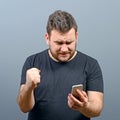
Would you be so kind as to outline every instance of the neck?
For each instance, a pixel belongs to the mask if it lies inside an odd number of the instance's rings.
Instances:
[[[59,62],[58,60],[54,58],[49,49],[48,52],[49,55],[54,61]],[[76,55],[77,53],[77,51],[75,51],[74,54],[67,62],[71,61]]]

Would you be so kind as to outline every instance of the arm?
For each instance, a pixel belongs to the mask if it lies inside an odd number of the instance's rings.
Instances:
[[[32,68],[28,70],[27,69],[26,78],[26,83],[20,86],[20,89],[17,100],[19,106],[22,112],[26,112],[30,111],[33,107],[35,103],[34,96],[34,90],[37,86],[38,83],[40,83],[40,76],[39,72],[41,72],[36,68]]]
[[[103,93],[94,91],[88,91],[87,95],[84,91],[76,90],[78,91],[76,91],[79,97],[79,99],[77,99],[71,94],[68,95],[68,103],[69,107],[75,110],[79,111],[84,115],[87,117],[90,117],[88,118],[99,116],[102,110],[103,106]]]
[[[19,106],[22,112],[26,112],[30,111],[33,107],[35,103],[33,92],[33,90],[31,89],[27,89],[27,85],[25,84],[24,84],[20,86],[20,89],[19,94],[17,100]]]

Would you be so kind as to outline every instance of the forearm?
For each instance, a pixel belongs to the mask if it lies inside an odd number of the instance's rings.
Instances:
[[[68,103],[69,107],[75,110],[80,111],[80,113],[81,113],[87,117],[89,118],[99,116],[102,110],[103,106],[103,93],[99,92],[92,91],[88,91],[86,95],[86,92],[78,90],[75,91],[78,93],[78,97],[77,99],[71,94],[68,95]]]
[[[97,103],[89,102],[85,104],[87,105],[86,106],[82,108],[81,106],[80,111],[80,112],[85,115],[85,116],[90,118],[93,117],[99,116],[102,110],[103,106],[103,104],[102,103],[98,103],[97,105]]]
[[[25,85],[21,86],[21,87],[18,97],[17,102],[18,100],[18,104],[22,112],[26,112],[30,111],[33,107],[35,103],[33,91],[32,89],[27,89],[26,85]]]

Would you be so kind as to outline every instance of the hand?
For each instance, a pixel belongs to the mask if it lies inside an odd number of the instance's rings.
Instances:
[[[33,89],[37,87],[37,86],[40,82],[40,70],[36,68],[32,68],[28,70],[27,69],[26,76],[26,84],[28,88],[32,88]]]
[[[87,92],[82,91],[78,89],[76,89],[76,92],[78,96],[77,98],[75,97],[71,94],[68,95],[68,106],[73,109],[76,110],[80,111],[86,107],[87,107],[88,101],[88,97],[86,93]]]

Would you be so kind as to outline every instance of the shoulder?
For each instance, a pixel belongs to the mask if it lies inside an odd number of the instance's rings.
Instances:
[[[79,51],[78,52],[78,58],[87,63],[96,63],[98,61],[96,59],[86,54]]]
[[[39,57],[39,59],[42,58],[47,55],[47,50],[44,50],[44,51],[37,53],[31,55],[26,58],[30,60],[38,59]]]
[[[44,51],[37,53],[31,55],[26,58],[25,64],[30,66],[32,67],[39,66],[37,65],[42,63],[41,62],[45,60],[47,55],[48,55],[48,51],[47,53],[48,50],[44,50]]]
[[[98,60],[88,55],[81,52],[78,52],[78,58],[81,60],[78,60],[82,63],[80,64],[83,64],[86,71],[90,73],[93,71],[99,70],[100,72],[101,70]]]

